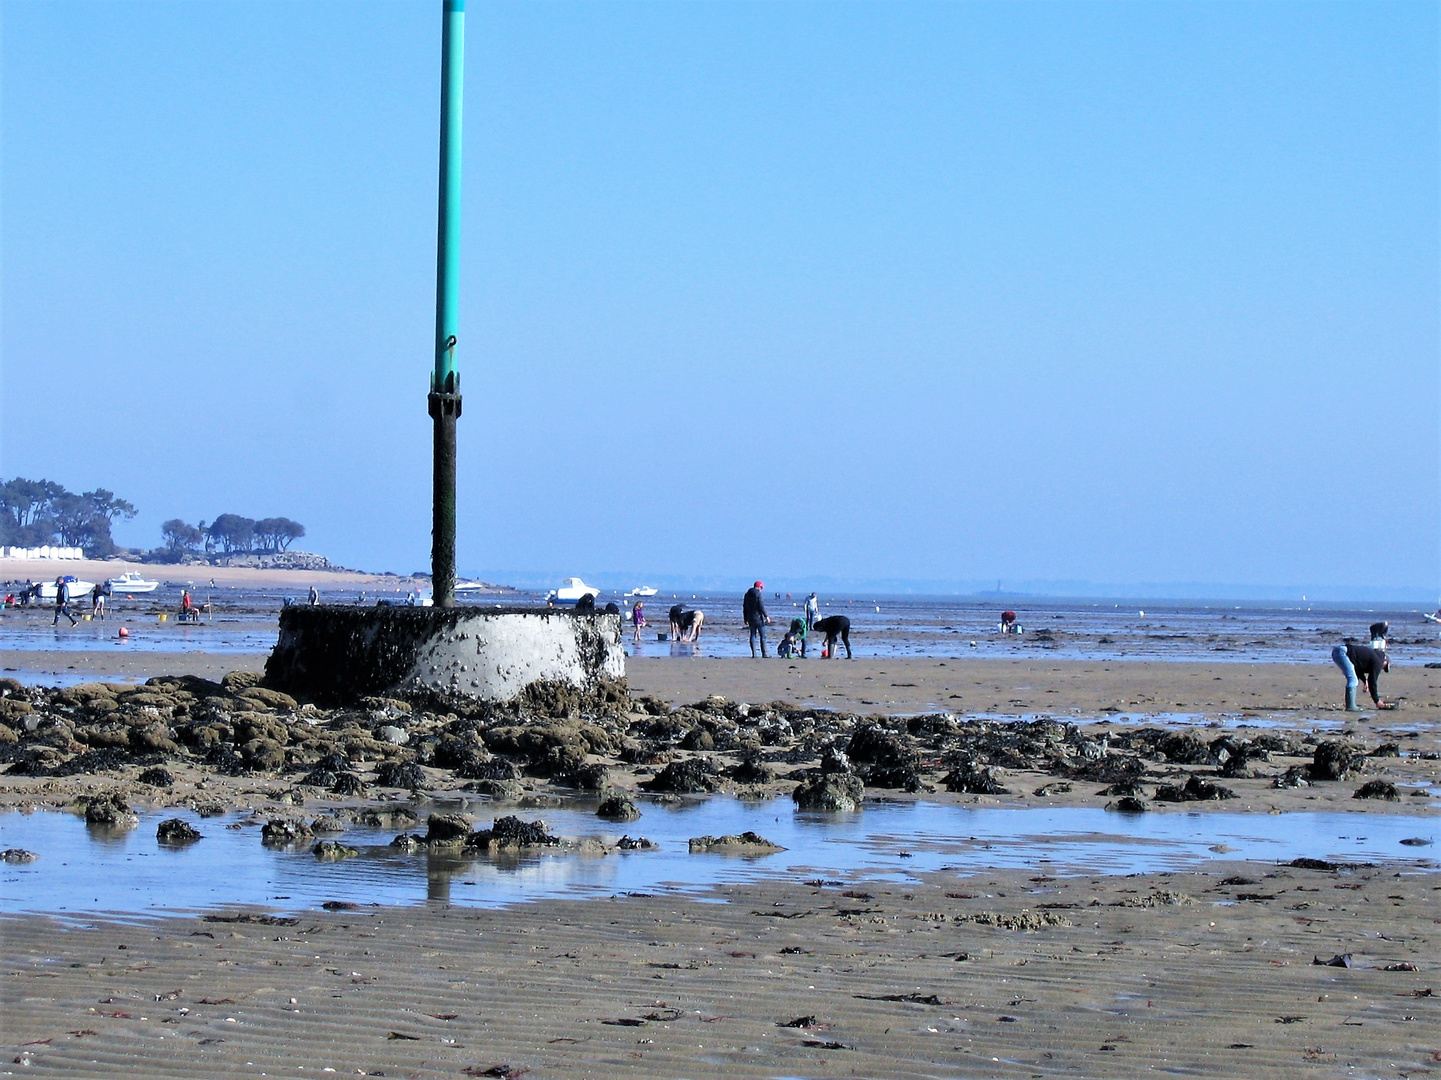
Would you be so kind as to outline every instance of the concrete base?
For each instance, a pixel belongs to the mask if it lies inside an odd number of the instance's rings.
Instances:
[[[530,608],[513,609],[306,606],[285,608],[280,615],[278,642],[266,664],[265,684],[296,696],[328,705],[346,704],[365,696],[389,696],[445,702],[510,702],[536,684],[560,684],[588,693],[605,682],[621,680],[625,674],[620,615]]]

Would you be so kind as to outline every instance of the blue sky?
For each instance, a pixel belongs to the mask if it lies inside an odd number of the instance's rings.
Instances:
[[[459,565],[468,573],[806,580],[1188,582],[1356,591],[1441,587],[1437,5],[1430,3],[470,4],[467,32]],[[5,3],[0,147],[0,473],[112,488],[141,507],[119,541],[155,545],[162,519],[289,515],[307,524],[306,546],[354,567],[408,571],[429,565],[429,424],[424,405],[433,329],[440,8],[438,3]]]

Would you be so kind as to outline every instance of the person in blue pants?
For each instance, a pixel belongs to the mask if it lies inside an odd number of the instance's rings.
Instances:
[[[1370,646],[1343,643],[1335,646],[1332,651],[1332,660],[1346,677],[1346,712],[1360,711],[1357,701],[1357,690],[1361,677],[1366,679],[1368,691],[1378,709],[1392,708],[1379,696],[1379,678],[1382,672],[1389,671],[1389,658],[1385,652]]]

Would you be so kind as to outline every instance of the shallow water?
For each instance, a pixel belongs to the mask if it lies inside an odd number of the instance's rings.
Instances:
[[[356,828],[334,837],[361,849],[361,857],[322,864],[307,850],[272,850],[261,845],[259,820],[235,816],[204,819],[185,812],[147,812],[137,829],[118,834],[91,829],[78,816],[52,812],[0,815],[0,848],[22,847],[41,854],[37,863],[0,866],[0,912],[109,913],[131,916],[241,904],[299,911],[333,900],[397,906],[436,901],[491,907],[554,897],[604,897],[633,892],[701,892],[715,885],[774,877],[904,881],[921,872],[948,871],[961,875],[997,868],[1042,869],[1051,874],[1084,873],[1118,874],[1199,868],[1218,858],[1287,861],[1300,855],[1343,861],[1382,861],[1433,870],[1432,847],[1402,846],[1403,837],[1437,838],[1438,818],[1370,813],[1323,812],[1276,815],[1173,811],[1128,816],[1095,808],[967,808],[923,802],[876,803],[853,815],[799,814],[787,798],[756,804],[718,796],[669,805],[641,802],[644,817],[621,828],[594,817],[593,803],[519,813],[525,820],[542,819],[559,835],[614,840],[624,831],[657,842],[659,850],[596,855],[554,854],[471,858],[397,854],[387,846],[397,831]],[[789,850],[758,858],[688,854],[688,838],[750,830]],[[154,839],[157,822],[176,815],[197,826],[205,838],[187,848],[169,849]],[[487,804],[467,808],[479,825],[487,824],[496,811]]]
[[[852,621],[852,646],[857,656],[1057,658],[1099,661],[1156,660],[1231,662],[1329,662],[1330,648],[1344,636],[1361,641],[1371,621],[1391,621],[1391,653],[1398,664],[1441,662],[1441,633],[1416,610],[1305,605],[1265,607],[1212,604],[1141,605],[1118,602],[1006,598],[995,602],[971,597],[835,597],[822,597],[822,614],[846,614]],[[178,624],[180,586],[168,584],[150,596],[113,598],[106,621],[54,626],[51,608],[0,612],[0,667],[5,649],[185,651],[267,653],[276,641],[276,615],[289,596],[276,589],[207,588],[202,580],[193,589],[198,600],[213,602],[213,611],[199,624]],[[644,602],[650,623],[637,644],[628,629],[625,639],[628,654],[677,659],[750,655],[747,634],[740,620],[740,594],[721,596],[657,596]],[[707,614],[702,640],[695,644],[656,641],[657,633],[667,631],[667,610],[678,600]],[[803,593],[766,599],[774,622],[767,634],[772,652],[790,619],[802,613]],[[378,593],[326,591],[325,603],[372,605]],[[1003,608],[1015,608],[1027,633],[1002,636],[996,628]],[[122,623],[130,631],[129,643],[120,641],[116,632]],[[820,640],[808,652],[819,662]],[[494,597],[465,601],[483,607]],[[623,596],[611,598],[628,612]]]

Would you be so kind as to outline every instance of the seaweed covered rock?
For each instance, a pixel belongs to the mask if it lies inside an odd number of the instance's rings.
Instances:
[[[465,790],[496,801],[507,802],[514,802],[524,798],[526,789],[520,781],[512,779],[481,779],[465,785]]]
[[[1378,779],[1369,781],[1361,786],[1352,797],[1356,799],[1381,799],[1389,801],[1397,801],[1400,796],[1393,782]]]
[[[995,777],[989,767],[979,765],[973,761],[963,761],[955,766],[942,780],[947,791],[955,793],[994,795],[1002,795],[1011,793]]]
[[[144,769],[137,777],[137,781],[148,786],[163,788],[168,788],[174,785],[174,776],[166,769],[159,766]]]
[[[467,815],[458,814],[431,814],[427,821],[426,843],[431,845],[464,844],[472,835],[472,821]]]
[[[730,854],[748,856],[766,855],[785,851],[785,848],[772,842],[753,831],[746,831],[740,834],[729,834],[717,837],[708,835],[692,838],[688,842],[689,852],[693,854],[701,853]]]
[[[343,844],[338,841],[328,839],[317,842],[312,849],[312,854],[320,861],[338,861],[358,856],[360,852],[357,848]]]
[[[163,844],[174,845],[190,844],[202,839],[202,834],[192,825],[180,818],[173,818],[162,821],[157,828],[157,841]]]
[[[690,758],[668,764],[652,779],[641,782],[640,787],[648,791],[681,794],[707,793],[716,791],[720,785],[715,765],[706,758]]]
[[[860,809],[864,796],[864,783],[856,774],[843,772],[822,772],[801,782],[793,792],[793,799],[799,809],[824,812],[852,812]]]
[[[491,829],[479,831],[470,836],[467,847],[490,851],[514,851],[528,848],[553,847],[560,845],[560,839],[551,834],[543,821],[526,822],[512,815],[494,819]]]
[[[271,819],[262,828],[262,843],[268,846],[287,846],[309,840],[313,835],[309,825],[302,821],[287,819]]]
[[[1172,802],[1213,801],[1236,798],[1235,792],[1228,788],[1206,781],[1193,774],[1189,777],[1184,785],[1165,784],[1159,785],[1153,797],[1153,801]]]
[[[1325,740],[1316,746],[1309,772],[1309,778],[1313,781],[1337,781],[1345,779],[1352,773],[1361,769],[1365,760],[1365,753],[1340,740]]]
[[[411,790],[419,789],[425,785],[425,777],[421,768],[412,761],[386,761],[377,766],[375,783],[380,787],[399,788]]]
[[[597,816],[603,819],[615,821],[631,821],[639,818],[641,813],[634,802],[627,796],[621,793],[612,793],[602,800],[596,812]]]
[[[138,815],[118,792],[111,792],[88,799],[85,809],[86,824],[118,829],[128,829],[136,827],[139,820]]]
[[[1156,747],[1167,761],[1183,764],[1210,764],[1212,759],[1208,746],[1200,737],[1191,732],[1180,732],[1163,735]]]
[[[846,751],[848,759],[860,767],[856,770],[867,786],[899,789],[911,792],[920,791],[919,753],[894,733],[873,722],[860,727],[852,737]]]

